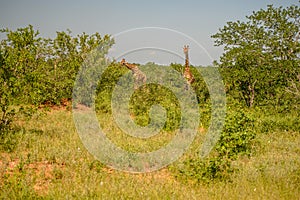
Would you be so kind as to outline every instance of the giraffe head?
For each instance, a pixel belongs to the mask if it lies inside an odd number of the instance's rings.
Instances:
[[[125,59],[123,58],[120,63],[121,65],[125,65],[127,63]]]
[[[189,45],[184,45],[183,50],[185,54],[187,54],[189,49]]]
[[[124,58],[120,61],[120,65],[122,66],[126,66],[125,67],[131,70],[137,67],[135,64],[128,63]]]

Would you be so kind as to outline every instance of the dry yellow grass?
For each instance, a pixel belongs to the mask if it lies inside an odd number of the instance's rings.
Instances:
[[[0,199],[33,199],[37,198],[54,199],[299,199],[300,193],[300,134],[296,132],[276,132],[268,134],[258,134],[256,152],[249,158],[240,158],[233,165],[240,169],[231,175],[231,182],[216,182],[209,184],[196,183],[192,180],[185,181],[177,177],[172,170],[165,168],[151,173],[141,174],[134,174],[113,170],[105,166],[91,156],[83,146],[76,132],[70,111],[62,110],[57,110],[45,115],[37,115],[23,125],[22,133],[17,134],[19,143],[14,152],[10,153],[1,152],[0,173]],[[180,161],[173,164],[174,168]],[[205,131],[201,129],[201,134]],[[197,148],[193,145],[192,149]]]

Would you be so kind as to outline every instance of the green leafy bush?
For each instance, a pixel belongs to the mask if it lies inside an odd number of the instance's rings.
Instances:
[[[184,162],[184,167],[178,170],[182,175],[201,181],[208,182],[214,180],[228,180],[230,174],[234,169],[230,163],[235,160],[242,155],[251,156],[252,145],[256,135],[253,131],[254,120],[249,116],[247,115],[245,111],[241,109],[237,109],[236,111],[231,111],[227,113],[227,115],[224,128],[221,134],[220,138],[217,143],[210,155],[206,159],[201,159],[198,157],[189,159]]]
[[[289,111],[287,115],[287,113],[268,113],[268,115],[260,113],[263,111],[257,111],[257,115],[261,114],[260,115],[260,116],[255,125],[256,130],[262,133],[283,132],[290,131],[299,132],[300,130],[299,112],[294,112]]]
[[[102,37],[97,33],[90,35],[84,33],[75,37],[71,35],[71,31],[65,32],[57,32],[56,38],[52,39],[43,38],[39,36],[39,31],[34,30],[33,26],[30,25],[24,28],[19,28],[15,31],[7,29],[1,29],[0,32],[6,34],[6,38],[2,39],[0,45],[0,131],[2,136],[12,128],[11,124],[14,119],[15,112],[11,106],[26,105],[34,105],[38,106],[42,104],[52,105],[59,104],[63,101],[72,99],[73,87],[77,72],[85,59],[96,48],[102,47],[104,43],[107,48],[103,51],[102,59],[114,42],[112,38],[108,35]]]

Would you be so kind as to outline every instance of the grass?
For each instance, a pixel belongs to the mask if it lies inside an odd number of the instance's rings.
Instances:
[[[134,174],[113,170],[103,165],[89,154],[82,144],[76,132],[71,112],[66,110],[54,110],[45,114],[37,114],[30,120],[21,120],[17,123],[23,126],[15,135],[17,144],[13,152],[0,151],[0,199],[299,199],[300,195],[300,133],[294,130],[281,130],[275,129],[267,133],[258,133],[251,157],[241,157],[233,163],[236,170],[228,181],[214,181],[208,184],[194,182],[193,180],[180,178],[172,168],[177,168],[187,156],[198,147],[197,143],[201,141],[205,131],[202,128],[191,148],[183,158],[166,168],[151,173],[139,174]],[[110,136],[113,140],[134,151],[138,151],[144,146],[150,145],[149,150],[155,149],[164,144],[165,140],[160,140],[159,137],[148,143],[137,141],[138,147],[132,145],[133,140],[127,138],[115,127],[116,134]],[[107,119],[107,126],[111,125],[111,119]],[[159,145],[155,144],[158,140],[162,141]]]

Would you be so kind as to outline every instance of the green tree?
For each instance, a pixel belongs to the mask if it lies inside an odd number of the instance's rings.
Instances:
[[[114,41],[108,34],[102,37],[97,33],[90,35],[84,33],[75,37],[71,35],[71,31],[63,32],[57,32],[57,36],[53,39],[43,38],[39,36],[39,32],[34,30],[33,26],[30,25],[24,28],[18,28],[17,30],[1,29],[0,31],[6,34],[6,38],[0,41],[0,85],[0,127],[7,127],[12,118],[13,111],[11,107],[16,104],[33,104],[38,105],[46,103],[59,104],[62,99],[71,99],[73,87],[77,72],[84,61],[90,53],[98,48],[106,47],[105,51],[101,51],[102,60],[107,53],[108,49],[113,45]]]
[[[1,57],[0,80],[1,87],[0,88],[0,100],[1,116],[0,127],[4,128],[8,126],[11,122],[14,111],[10,109],[11,105],[17,102],[19,97],[28,92],[31,89],[29,87],[33,77],[31,72],[37,67],[40,60],[38,53],[42,38],[38,37],[39,33],[37,30],[36,32],[30,24],[29,26],[24,28],[20,28],[15,31],[13,31],[6,29],[2,29],[1,32],[7,34],[7,38],[1,41],[0,50]]]
[[[247,106],[251,107],[256,104],[263,104],[267,100],[269,104],[271,99],[277,105],[282,103],[285,95],[284,91],[287,86],[287,80],[293,77],[292,72],[295,68],[299,68],[299,59],[300,45],[299,41],[300,23],[300,10],[298,6],[293,5],[286,8],[281,7],[276,8],[270,4],[265,10],[262,9],[246,17],[248,21],[244,22],[239,21],[233,22],[229,22],[220,31],[211,37],[215,39],[215,46],[224,46],[224,53],[221,57],[220,62],[220,66],[221,70],[224,75],[228,92],[232,94],[234,98],[243,99]]]
[[[298,71],[294,73],[294,78],[289,79],[288,81],[288,85],[286,89],[287,92],[294,97],[295,101],[294,103],[295,107],[299,109],[300,97],[300,72],[298,69]]]
[[[78,71],[81,66],[82,66],[83,62],[88,60],[86,56],[91,56],[93,50],[104,46],[108,47],[104,54],[100,55],[104,58],[108,50],[114,43],[113,39],[108,35],[101,37],[99,33],[97,33],[90,35],[83,33],[74,37],[71,35],[71,31],[69,30],[66,32],[57,32],[56,38],[52,41],[51,45],[52,49],[51,58],[49,61],[51,68],[51,77],[50,75],[47,81],[53,86],[49,88],[52,92],[45,93],[51,95],[47,99],[54,103],[59,103],[61,99],[71,99],[74,82]]]

